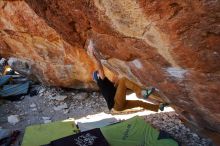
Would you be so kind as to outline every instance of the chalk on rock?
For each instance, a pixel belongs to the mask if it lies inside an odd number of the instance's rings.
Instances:
[[[17,124],[20,120],[18,115],[11,115],[9,116],[8,117],[8,122],[13,125]]]

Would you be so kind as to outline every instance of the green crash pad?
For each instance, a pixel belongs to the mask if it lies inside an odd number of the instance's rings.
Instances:
[[[22,144],[21,146],[38,146],[47,144],[54,140],[67,136],[77,133],[79,131],[75,124],[74,120],[73,119],[69,119],[67,120],[54,122],[52,123],[36,125],[30,126],[25,129],[25,132]]]
[[[102,133],[108,142],[111,146],[178,146],[178,144],[175,140],[171,139],[162,139],[158,140],[159,133],[160,132],[142,119],[143,118],[138,117],[134,117],[130,119],[120,123],[115,124],[100,128]]]

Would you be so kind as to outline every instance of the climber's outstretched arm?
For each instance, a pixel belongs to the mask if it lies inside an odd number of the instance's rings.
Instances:
[[[100,77],[102,78],[100,79],[104,79],[105,77],[103,67],[100,61],[99,59],[98,61],[98,59],[95,54],[93,57],[93,59],[97,65],[98,69],[97,69]]]
[[[102,78],[100,79],[104,79],[105,77],[103,67],[100,60],[98,59],[98,55],[99,55],[95,50],[95,49],[91,41],[89,43],[87,53],[88,51],[89,56],[91,56],[91,57],[97,66],[98,70],[97,68],[100,77]]]

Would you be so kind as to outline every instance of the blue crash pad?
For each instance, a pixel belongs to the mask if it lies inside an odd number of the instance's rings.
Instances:
[[[15,96],[20,95],[27,94],[28,92],[29,86],[29,82],[24,83],[11,85],[4,85],[2,89],[0,91],[0,96],[3,97]]]

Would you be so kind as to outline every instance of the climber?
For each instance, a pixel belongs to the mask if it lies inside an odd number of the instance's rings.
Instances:
[[[113,109],[117,111],[120,111],[132,108],[138,107],[142,107],[142,108],[154,111],[158,111],[159,109],[163,112],[164,107],[168,105],[169,104],[164,103],[156,104],[152,104],[138,100],[126,100],[126,92],[127,88],[133,90],[136,94],[139,97],[145,99],[155,91],[155,88],[143,89],[139,86],[133,82],[123,77],[124,78],[117,79],[116,78],[114,82],[111,82],[104,74],[104,72],[103,67],[97,57],[99,55],[95,50],[93,43],[90,40],[88,47],[88,51],[87,51],[89,55],[97,65],[98,66],[98,70],[93,73],[93,79],[97,84],[107,103],[109,110]]]

